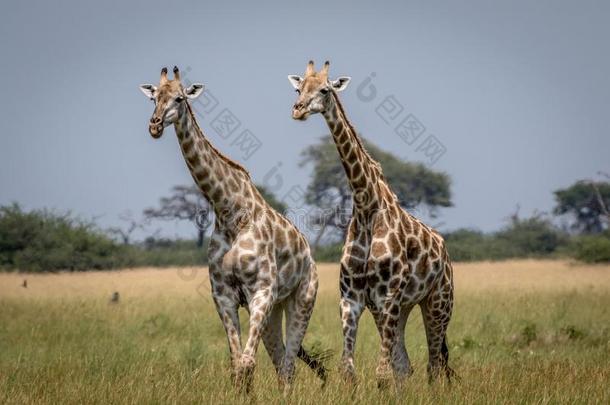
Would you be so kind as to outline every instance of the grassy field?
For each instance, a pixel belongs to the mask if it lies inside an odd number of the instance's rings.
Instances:
[[[419,311],[413,311],[407,327],[407,347],[416,372],[401,391],[377,391],[374,375],[379,342],[370,314],[363,315],[357,346],[357,367],[360,383],[354,390],[340,382],[336,370],[342,341],[338,313],[338,265],[320,265],[321,284],[318,300],[305,342],[307,346],[318,344],[335,350],[329,384],[324,390],[310,371],[300,363],[292,397],[285,402],[277,389],[275,373],[261,344],[253,391],[250,397],[239,396],[229,385],[228,355],[224,331],[212,305],[206,269],[146,269],[109,272],[39,275],[0,274],[0,403],[314,403],[610,403],[610,266],[588,266],[559,261],[510,261],[495,263],[456,264],[455,274],[456,306],[449,332],[450,363],[461,377],[461,382],[449,386],[443,383],[428,386],[425,371],[427,351]],[[113,291],[120,292],[119,304],[108,303]],[[28,289],[20,286],[27,277]]]

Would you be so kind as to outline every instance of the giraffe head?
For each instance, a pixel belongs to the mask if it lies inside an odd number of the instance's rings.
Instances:
[[[350,77],[340,77],[335,80],[329,80],[328,75],[329,63],[327,60],[322,68],[318,73],[314,69],[314,62],[309,60],[304,77],[296,75],[289,75],[288,78],[298,94],[298,98],[293,107],[292,114],[293,119],[302,120],[306,120],[310,114],[323,113],[328,110],[333,101],[332,98],[332,93],[341,91],[345,89],[350,81]]]
[[[149,123],[149,132],[153,138],[160,138],[165,127],[175,123],[181,115],[185,112],[187,99],[195,99],[202,93],[204,88],[203,84],[195,83],[184,90],[180,80],[180,73],[177,67],[173,68],[174,79],[170,81],[167,77],[167,68],[164,67],[161,71],[160,83],[158,87],[151,84],[144,84],[140,85],[140,90],[155,103],[155,109]]]

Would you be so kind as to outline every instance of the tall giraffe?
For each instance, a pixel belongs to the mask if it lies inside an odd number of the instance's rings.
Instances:
[[[179,68],[174,67],[174,80],[167,79],[167,68],[162,69],[159,87],[147,84],[139,86],[143,93],[156,103],[149,125],[149,132],[153,138],[160,138],[165,127],[173,124],[184,158],[194,180],[215,211],[215,226],[209,245],[209,271],[214,303],[227,334],[232,364],[232,376],[237,386],[248,391],[251,385],[255,363],[255,355],[261,337],[283,385],[287,390],[294,376],[295,358],[300,356],[324,381],[327,372],[317,359],[308,355],[301,345],[313,309],[318,287],[318,275],[307,241],[291,222],[272,208],[264,199],[254,185],[247,170],[221,153],[207,139],[198,125],[188,100],[197,98],[203,91],[204,85],[195,83],[186,88],[181,85]],[[250,313],[248,339],[242,351],[238,311],[243,305]],[[282,334],[282,320],[285,312],[286,318],[286,342],[284,345]]]
[[[384,177],[381,166],[366,151],[361,140],[347,118],[337,94],[346,88],[350,77],[340,77],[332,82],[328,78],[329,61],[318,73],[314,69],[314,63],[309,61],[304,77],[293,75],[288,77],[299,95],[293,107],[292,118],[305,121],[311,114],[320,113],[324,116],[335,142],[353,194],[353,210],[341,261],[340,278],[340,308],[344,340],[342,360],[342,371],[347,380],[355,381],[354,352],[359,319],[364,309],[368,308],[373,316],[381,338],[381,352],[376,372],[379,387],[383,387],[389,382],[392,370],[398,385],[413,372],[405,347],[404,336],[405,326],[411,310],[416,304],[420,306],[425,326],[429,353],[428,370],[430,382],[443,370],[449,380],[454,373],[448,366],[448,350],[446,340],[446,330],[451,317],[453,302],[453,285],[452,268],[443,239],[439,234],[402,209]]]

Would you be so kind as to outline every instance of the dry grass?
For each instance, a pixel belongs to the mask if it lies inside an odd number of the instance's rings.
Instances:
[[[46,275],[0,274],[0,403],[94,402],[145,403],[152,402],[245,402],[229,385],[225,335],[213,308],[205,269],[179,269],[175,268]],[[460,264],[455,265],[456,307],[449,334],[452,365],[462,377],[462,382],[449,387],[442,384],[427,386],[425,376],[426,350],[419,312],[414,310],[407,327],[407,345],[416,373],[401,392],[380,392],[375,388],[374,373],[379,341],[369,314],[362,319],[357,348],[357,367],[361,382],[354,391],[340,383],[334,369],[338,358],[333,359],[331,382],[323,391],[311,372],[300,366],[291,402],[304,403],[335,402],[339,403],[400,402],[504,403],[609,402],[608,380],[610,368],[610,266],[590,266],[559,261],[524,261]],[[338,314],[337,264],[322,264],[319,298],[305,344],[319,344],[341,352],[341,335]],[[282,402],[271,366],[261,346],[254,391],[249,402]],[[114,305],[107,302],[114,291],[121,292],[120,302]],[[24,278],[28,279],[28,288],[20,287]]]

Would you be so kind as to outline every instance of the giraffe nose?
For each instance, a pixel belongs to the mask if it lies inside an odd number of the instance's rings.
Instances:
[[[160,124],[162,120],[161,117],[153,117],[150,119],[150,123],[152,124],[156,124],[154,125]]]
[[[294,104],[293,109],[295,110],[299,110],[303,108],[304,104],[303,102],[298,102]]]

